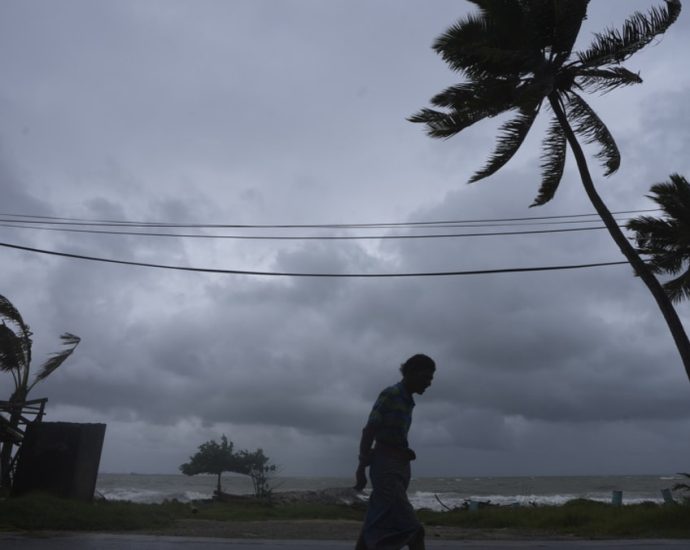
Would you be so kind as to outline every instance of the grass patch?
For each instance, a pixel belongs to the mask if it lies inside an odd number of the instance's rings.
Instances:
[[[247,500],[240,503],[198,502],[193,504],[170,501],[159,504],[144,504],[125,501],[98,501],[91,503],[65,499],[43,494],[32,494],[14,498],[0,499],[0,531],[62,530],[67,531],[120,531],[153,530],[172,526],[176,520],[188,518],[222,521],[243,521],[315,519],[328,520],[348,519],[361,520],[363,515],[362,509],[341,505],[327,505],[311,503],[275,504],[264,501]]]
[[[160,504],[142,504],[118,501],[87,503],[61,499],[46,495],[33,494],[17,498],[0,500],[0,530],[9,531],[63,530],[80,531],[151,531],[173,526],[177,520],[191,518],[218,521],[307,520],[363,520],[364,512],[361,506],[329,505],[310,503],[275,504],[260,501],[179,503],[174,501]],[[574,500],[562,506],[518,507],[485,507],[473,512],[462,510],[435,512],[427,510],[419,511],[420,520],[430,526],[450,526],[476,530],[500,530],[535,536],[564,535],[589,538],[690,538],[690,504],[682,504],[670,506],[651,503],[615,507],[608,504],[584,500]]]
[[[142,504],[116,501],[88,503],[40,494],[33,494],[20,497],[0,500],[0,530],[9,531],[57,530],[76,531],[127,531],[168,526],[173,524],[175,520],[188,510],[188,506],[178,503],[152,504]]]
[[[647,503],[617,507],[604,503],[585,500],[573,500],[561,506],[520,507],[486,507],[474,512],[463,510],[444,512],[421,511],[419,515],[421,520],[429,525],[440,525],[462,527],[470,529],[494,529],[513,530],[518,532],[576,536],[591,538],[621,537],[644,538],[654,537],[671,538],[690,538],[690,508],[687,504],[670,506]]]
[[[362,520],[364,512],[362,508],[357,508],[344,505],[308,503],[273,504],[269,502],[255,501],[248,501],[241,503],[228,503],[208,502],[197,504],[197,511],[194,515],[195,518],[222,521],[249,521],[272,520],[302,520],[306,519],[335,520],[345,519]]]

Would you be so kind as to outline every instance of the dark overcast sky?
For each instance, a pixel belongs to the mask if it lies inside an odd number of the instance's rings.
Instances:
[[[173,473],[202,442],[225,433],[239,448],[263,448],[287,475],[352,475],[360,432],[377,392],[398,380],[397,366],[412,353],[425,352],[438,361],[436,382],[418,402],[410,438],[418,453],[415,475],[507,475],[687,472],[690,448],[690,386],[670,336],[649,293],[627,265],[567,271],[435,278],[357,279],[272,278],[169,271],[65,259],[2,248],[0,252],[0,292],[14,302],[34,331],[36,363],[60,346],[58,335],[69,330],[84,339],[74,356],[31,394],[49,399],[47,420],[108,423],[101,471]],[[540,142],[548,117],[545,111],[520,153],[496,176],[469,186],[465,183],[491,153],[499,120],[483,123],[448,141],[433,141],[406,119],[444,87],[460,80],[429,47],[435,38],[473,6],[456,0],[284,0],[60,0],[3,0],[0,4],[0,209],[3,213],[114,220],[164,221],[180,224],[330,224],[514,218],[592,213],[571,159],[557,197],[543,208],[528,209],[538,189]],[[130,261],[241,270],[349,273],[452,271],[622,261],[606,231],[416,240],[234,240],[98,235],[0,227],[0,242]],[[690,20],[687,9],[667,34],[625,64],[644,78],[644,84],[590,99],[618,141],[624,159],[620,172],[605,180],[594,160],[591,166],[601,193],[613,212],[651,208],[647,189],[676,171],[690,177]],[[586,48],[593,34],[659,2],[636,0],[593,0],[578,44]],[[382,230],[272,230],[260,234],[382,234]],[[0,377],[0,399],[11,393],[10,376]],[[689,304],[677,308],[687,325]],[[508,226],[491,231],[539,228]]]

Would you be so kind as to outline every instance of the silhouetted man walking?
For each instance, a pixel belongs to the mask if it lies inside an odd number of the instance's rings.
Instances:
[[[411,473],[410,462],[416,458],[414,451],[409,448],[407,437],[415,404],[413,394],[422,394],[431,384],[435,371],[435,363],[429,356],[418,354],[409,358],[400,368],[403,377],[400,382],[383,390],[374,404],[367,423],[362,432],[355,489],[361,491],[366,485],[367,481],[365,469],[368,465],[373,490],[370,499],[364,524],[355,550],[399,550],[407,545],[412,550],[424,550],[424,530],[417,518],[407,496]]]

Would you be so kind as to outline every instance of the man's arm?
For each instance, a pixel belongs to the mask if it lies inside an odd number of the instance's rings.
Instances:
[[[369,465],[374,439],[375,431],[374,427],[369,424],[367,424],[362,431],[359,450],[359,458],[358,467],[355,475],[356,481],[354,488],[355,490],[359,491],[363,490],[367,483],[365,468]]]
[[[366,466],[369,464],[375,433],[375,429],[371,424],[367,424],[362,431],[359,450],[359,460],[360,464],[364,461]]]

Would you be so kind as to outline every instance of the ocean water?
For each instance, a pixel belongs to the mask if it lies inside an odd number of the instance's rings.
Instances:
[[[647,501],[663,503],[662,490],[672,488],[674,484],[685,480],[679,476],[667,475],[647,476],[587,476],[487,477],[457,477],[417,478],[412,480],[408,493],[411,502],[415,508],[426,508],[437,510],[459,506],[470,500],[502,505],[561,505],[572,499],[583,498],[604,502],[611,502],[613,491],[622,491],[624,504],[633,504]],[[184,502],[211,498],[216,485],[216,477],[207,475],[190,476],[178,475],[115,474],[102,473],[98,477],[96,490],[108,500],[126,500],[135,502],[156,503],[174,499]],[[351,486],[353,481],[348,478],[306,477],[277,477],[271,482],[274,492],[322,489]],[[223,474],[222,487],[225,492],[239,494],[251,494],[252,488],[248,477]]]

